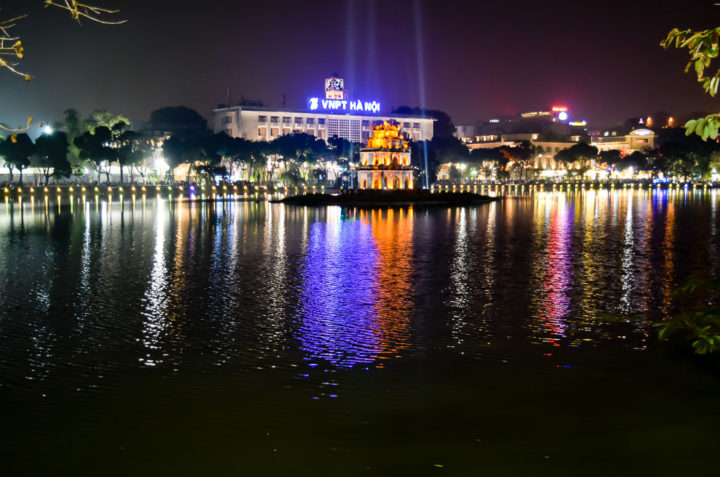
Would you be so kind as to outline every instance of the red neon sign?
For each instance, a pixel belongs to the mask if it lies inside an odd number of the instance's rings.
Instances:
[[[568,110],[569,109],[565,106],[553,106],[552,109],[553,112],[567,112]]]

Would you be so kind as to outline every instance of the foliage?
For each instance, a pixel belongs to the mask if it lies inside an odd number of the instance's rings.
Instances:
[[[601,151],[599,155],[600,161],[605,164],[609,166],[613,166],[617,164],[621,161],[622,157],[620,151],[616,149]]]
[[[462,177],[462,173],[460,169],[455,165],[452,165],[450,168],[449,175],[449,179],[452,180],[460,180]]]
[[[527,180],[527,169],[532,165],[537,151],[535,146],[530,141],[522,141],[519,145],[512,147],[501,147],[501,153],[510,161],[515,162],[524,174],[524,179]]]
[[[410,143],[411,161],[411,165],[415,167],[420,177],[415,177],[415,181],[419,183],[424,180],[426,170],[425,166],[427,161],[428,184],[434,182],[436,178],[437,171],[440,165],[440,162],[435,152],[431,147],[431,142],[426,140],[427,141],[415,141]]]
[[[686,180],[690,177],[701,179],[708,179],[713,168],[720,171],[720,145],[712,141],[704,142],[697,136],[671,135],[668,139],[658,150],[649,152],[648,156],[652,158],[652,167],[656,172],[671,173]]]
[[[586,162],[597,158],[598,154],[598,149],[595,147],[585,143],[582,142],[575,144],[569,148],[561,150],[554,156],[555,160],[568,164],[578,162],[582,166],[584,166]]]
[[[687,49],[690,54],[690,59],[685,68],[685,72],[693,68],[698,80],[705,91],[713,97],[717,94],[720,83],[720,68],[713,72],[708,72],[713,60],[717,58],[719,51],[720,27],[711,29],[700,31],[672,29],[661,43],[665,49],[674,48]],[[702,118],[692,119],[685,124],[686,134],[698,134],[704,141],[709,138],[716,139],[720,128],[720,114],[716,113]]]
[[[35,147],[35,165],[43,170],[43,174],[45,178],[45,184],[47,185],[51,176],[57,178],[70,176],[72,172],[72,168],[68,158],[68,135],[64,132],[56,131],[49,135],[42,135],[36,140]]]
[[[3,158],[10,171],[11,181],[13,168],[17,168],[20,173],[20,177],[19,182],[22,183],[23,171],[26,167],[30,165],[30,157],[34,151],[34,145],[26,133],[14,134],[7,137],[0,145],[0,154]]]
[[[174,135],[162,143],[163,154],[169,166],[171,175],[177,167],[183,164],[192,164],[197,156],[199,150],[199,146],[198,142],[191,138],[180,135]]]
[[[454,138],[455,132],[455,127],[449,115],[442,111],[416,107],[401,106],[393,110],[392,114],[408,115],[432,118],[435,120],[433,126],[433,138],[446,139]]]
[[[117,157],[120,170],[120,182],[123,183],[123,171],[124,167],[133,167],[138,165],[144,160],[152,154],[143,135],[134,131],[127,130],[122,132],[117,139],[119,146],[117,149]],[[144,177],[143,173],[140,175]]]
[[[355,163],[359,162],[360,156],[360,145],[361,144],[349,141],[346,139],[335,136],[328,140],[329,146],[327,151],[334,159],[334,160],[340,164],[346,164],[351,162]]]
[[[183,106],[166,107],[153,111],[150,117],[149,128],[154,131],[163,133],[167,132],[173,135],[179,135],[190,136],[194,135],[201,136],[205,136],[210,134],[207,125],[207,121],[196,111],[190,108]]]
[[[616,166],[621,170],[632,166],[635,170],[643,170],[647,169],[648,164],[647,157],[645,154],[639,151],[634,151],[634,152],[622,159]]]
[[[95,128],[102,126],[112,129],[119,130],[124,129],[130,126],[130,120],[121,114],[111,112],[107,110],[102,109],[96,110],[87,118],[82,123],[82,130],[94,133]],[[69,111],[73,111],[76,115],[78,113],[74,110],[67,110],[66,115]]]
[[[107,168],[103,169],[103,165],[117,160],[117,150],[109,146],[113,139],[113,131],[109,128],[105,126],[99,126],[94,129],[94,132],[87,131],[80,136],[74,139],[74,143],[79,149],[81,159],[89,161],[94,167],[98,174],[105,174],[109,183],[109,171]]]
[[[326,145],[324,141],[306,133],[292,133],[294,134],[284,135],[277,138],[271,143],[271,151],[282,156],[286,160],[292,158],[300,162],[314,162],[328,152]]]
[[[718,300],[720,299],[720,282],[693,277],[689,277],[674,293],[679,310],[667,320],[653,325],[659,329],[659,335],[661,339],[672,336],[678,336],[682,339],[690,342],[692,347],[697,354],[706,354],[715,352],[720,350],[720,308]]]

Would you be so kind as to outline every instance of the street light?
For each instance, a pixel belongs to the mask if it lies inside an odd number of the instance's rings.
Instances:
[[[54,131],[52,127],[48,125],[45,125],[43,129],[43,134],[48,135],[54,134],[53,133]]]

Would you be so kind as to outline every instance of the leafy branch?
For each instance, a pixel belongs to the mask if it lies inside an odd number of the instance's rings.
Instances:
[[[712,280],[701,279],[697,277],[690,277],[673,293],[680,306],[678,312],[674,314],[667,320],[653,325],[659,329],[659,338],[664,339],[672,335],[676,335],[690,342],[692,347],[697,354],[706,354],[720,351],[720,308],[717,303],[720,296],[720,282]]]
[[[720,38],[720,27],[701,31],[681,30],[675,28],[669,32],[667,36],[660,44],[666,50],[671,48],[686,49],[690,52],[690,59],[685,68],[685,73],[693,68],[704,90],[713,97],[717,94],[720,83],[720,69],[716,69],[714,73],[707,71],[720,52],[719,44]],[[689,120],[685,125],[686,135],[695,134],[700,135],[705,141],[709,138],[717,139],[720,126],[720,113],[709,115],[703,118]]]

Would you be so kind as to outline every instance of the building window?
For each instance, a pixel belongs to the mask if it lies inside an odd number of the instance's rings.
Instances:
[[[271,128],[271,132],[270,136],[274,138],[278,136],[278,128]]]
[[[318,124],[321,125],[325,125],[325,118],[318,118]]]
[[[368,120],[363,120],[362,122],[362,126],[365,127],[369,127],[370,125],[370,121]]]
[[[231,124],[232,122],[232,117],[230,116],[225,116],[223,119],[223,123],[226,124]]]
[[[295,124],[303,124],[303,118],[301,117],[295,117]]]
[[[407,128],[406,129],[410,128],[410,123],[408,122],[404,122],[403,124],[403,128]]]
[[[413,128],[418,129],[420,128],[420,123],[416,122],[414,123],[413,124]]]
[[[229,128],[225,130],[226,134],[230,136],[232,136],[232,129]]]
[[[262,127],[258,128],[258,137],[261,138],[265,138],[266,134],[266,129],[265,127]]]
[[[289,124],[291,122],[291,118],[289,117],[283,117],[283,123]]]
[[[258,122],[264,123],[267,122],[267,116],[258,116]]]
[[[287,128],[283,128],[283,135],[289,135],[291,132],[291,130]]]
[[[270,120],[272,124],[273,123],[278,123],[279,119],[279,117],[277,116],[271,116]]]
[[[314,118],[306,118],[306,122],[309,126],[310,125],[314,124]]]

